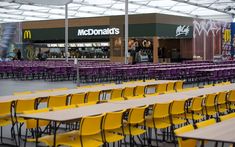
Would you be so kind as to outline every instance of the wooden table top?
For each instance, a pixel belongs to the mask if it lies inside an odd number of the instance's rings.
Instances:
[[[228,143],[235,143],[235,134],[234,136],[235,129],[234,124],[235,126],[235,118],[224,121],[206,127],[197,129],[183,134],[182,135],[178,135],[178,137],[187,138],[202,140],[216,141]]]
[[[185,99],[196,97],[202,95],[210,94],[218,92],[227,91],[235,89],[235,84],[229,84],[231,85],[216,86],[194,90],[183,92],[181,92],[166,94],[144,98],[138,99],[129,100],[106,103],[98,104],[95,105],[76,108],[50,112],[33,114],[25,115],[21,115],[22,117],[27,118],[34,118],[38,119],[55,121],[59,122],[63,122],[72,120],[76,120],[82,117],[86,116],[95,115],[108,112],[123,110],[145,105],[152,105],[156,103],[171,102],[169,101]]]
[[[19,96],[13,95],[4,96],[0,96],[0,102],[12,101],[20,99],[28,99],[44,97],[62,95],[74,94],[79,93],[84,93],[92,91],[105,91],[115,89],[128,87],[145,86],[155,85],[159,84],[172,82],[176,82],[177,81],[169,80],[156,80],[156,81],[138,82],[130,83],[107,85],[103,85],[90,88],[91,87],[80,87],[75,89],[71,89],[60,91],[56,91],[39,93],[35,93],[24,95]]]

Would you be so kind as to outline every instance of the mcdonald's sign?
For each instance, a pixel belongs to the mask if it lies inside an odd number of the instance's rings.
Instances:
[[[231,42],[231,30],[230,29],[226,29],[224,32],[224,41],[227,42]]]
[[[23,39],[31,39],[32,37],[31,31],[29,30],[24,30],[23,37]]]

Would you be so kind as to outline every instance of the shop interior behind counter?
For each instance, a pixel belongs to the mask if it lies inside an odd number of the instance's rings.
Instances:
[[[110,47],[108,42],[103,42],[105,43],[69,43],[68,52],[68,57],[71,58],[109,58],[110,56]],[[41,45],[36,48],[36,55],[40,54],[38,53],[45,54],[46,54],[47,58],[65,58],[65,45],[62,43],[58,44],[51,44]]]

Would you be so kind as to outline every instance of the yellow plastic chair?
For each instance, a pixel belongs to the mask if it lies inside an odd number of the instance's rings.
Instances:
[[[196,124],[197,129],[198,128],[202,128],[216,123],[216,119],[210,119],[205,121],[204,121],[197,123]]]
[[[167,85],[166,92],[169,93],[174,93],[175,91],[175,82],[169,82]]]
[[[74,147],[83,147],[92,146],[97,147],[103,145],[103,143],[104,142],[93,139],[93,136],[97,136],[97,135],[101,134],[101,127],[102,118],[104,117],[103,113],[102,115],[92,116],[82,118],[81,122],[80,123],[80,129],[79,131],[75,131],[72,133],[70,133],[66,140],[63,139],[62,141],[58,140],[58,144],[60,145]]]
[[[134,96],[134,91],[135,87],[126,87],[125,89],[124,87],[123,93],[123,97],[128,100],[133,99],[140,98],[142,98],[138,96]]]
[[[162,83],[164,84],[158,84],[156,87],[156,92],[154,92],[158,94],[162,94],[166,93],[167,89],[167,83]]]
[[[56,107],[66,106],[67,104],[67,95],[61,95],[59,96],[49,96],[47,104],[47,108],[51,108]]]
[[[110,101],[109,99],[110,103],[112,101],[119,101],[126,100],[122,97],[123,89],[119,88],[121,89],[113,89],[111,90]]]
[[[223,116],[218,117],[220,118],[220,121],[224,121],[232,118],[235,118],[235,113],[231,113]]]
[[[137,127],[140,125],[144,123],[145,121],[145,114],[146,108],[149,106],[142,106],[144,107],[139,107],[130,109],[126,123],[124,120],[123,127],[124,128],[120,128],[113,131],[124,135],[125,136],[130,136],[130,144],[133,145],[133,139],[134,136],[138,136],[145,133],[147,131]],[[143,145],[142,141],[141,143],[140,141],[141,145]]]
[[[217,103],[216,107],[218,114],[221,114],[227,112],[228,110],[226,102],[227,96],[227,92],[219,92],[221,93],[217,94],[216,101],[217,102],[216,105]]]
[[[86,93],[80,93],[76,94],[71,94],[70,101],[70,105],[74,105],[83,104],[85,103]]]
[[[73,147],[87,147],[85,146],[96,147],[101,146],[103,143],[92,138],[95,136],[99,135],[101,132],[101,123],[104,115],[102,114],[100,115],[83,117],[80,122],[79,125],[80,130],[70,131],[71,132],[60,133],[56,134],[56,146],[60,146],[61,145]],[[39,142],[43,143],[48,146],[53,146],[54,142],[54,135],[45,135],[47,136],[43,136],[38,139]]]
[[[225,81],[227,82],[222,82],[223,85],[228,85],[232,83],[229,81]]]
[[[162,129],[166,129],[171,126],[171,124],[169,120],[169,110],[171,103],[171,102],[167,103],[160,103],[154,104],[153,109],[153,110],[152,114],[146,117],[146,127],[153,129],[154,129],[155,134],[156,138],[157,141],[157,130],[160,129],[158,130]],[[150,136],[148,137],[152,138]],[[157,144],[158,146],[158,141]],[[151,135],[153,134],[149,134]],[[165,135],[164,133],[163,135]]]
[[[33,93],[30,91],[24,91],[22,92],[14,92],[13,95],[17,96],[21,96],[31,94]]]
[[[1,132],[0,136],[1,134],[0,139],[1,143],[3,143],[3,127],[7,126],[11,124],[12,124],[11,117],[12,102],[10,101],[8,102],[1,102],[0,105],[0,132]]]
[[[175,100],[171,103],[170,108],[170,121],[173,126],[183,124],[187,122],[185,109],[185,105],[187,100],[185,99],[181,100]]]
[[[233,110],[235,110],[235,90],[230,90],[232,91],[229,91],[227,100],[229,107],[230,111]]]
[[[109,143],[113,143],[118,142],[124,139],[124,137],[125,136],[114,133],[113,132],[114,130],[119,129],[122,127],[122,122],[123,114],[125,111],[126,110],[121,110],[123,111],[111,112],[107,113],[104,117],[102,123],[102,135],[97,135],[93,138],[103,142],[104,144]]]
[[[216,94],[209,94],[207,95],[206,96],[204,102],[204,107],[203,112],[206,116],[208,118],[212,116],[212,117],[217,114],[216,107],[216,102],[215,104],[216,100]]]
[[[92,92],[88,92],[86,95],[85,103],[91,104],[95,104],[99,102],[100,100],[100,91],[94,91]]]
[[[26,111],[30,111],[35,110],[35,100],[37,99],[24,99],[26,100],[21,99],[23,100],[18,100],[15,102],[14,111],[14,122],[19,123],[23,123],[26,121],[22,118],[17,116],[19,115],[17,114],[21,114]]]
[[[179,81],[175,82],[175,89],[177,92],[182,91],[183,87],[183,85],[184,81]]]
[[[146,88],[146,86],[136,86],[134,90],[134,96],[143,97],[144,97]]]
[[[179,137],[177,138],[179,146],[180,147],[196,147],[197,145],[197,140],[191,139],[183,139]],[[193,125],[189,125],[182,127],[175,130],[174,131],[174,132],[176,136],[179,135],[183,134],[187,132],[193,131],[194,129]]]
[[[25,136],[26,140],[25,138],[25,142],[24,146],[26,147],[27,142],[34,142],[37,140],[34,138],[28,138],[28,131],[31,130],[36,129],[37,127],[37,121],[34,119],[26,119],[25,122],[26,131]],[[38,113],[47,112],[50,110],[46,109],[41,109],[39,110],[26,111],[22,113],[24,114],[33,114]],[[48,125],[49,125],[50,121],[40,120],[39,119],[38,126],[39,128],[44,127]]]
[[[188,110],[186,114],[186,118],[193,121],[193,123],[198,122],[196,121],[202,120],[204,116],[203,115],[203,111],[202,113],[203,108],[202,106],[204,98],[205,97],[196,97],[191,100],[191,104],[188,108]]]

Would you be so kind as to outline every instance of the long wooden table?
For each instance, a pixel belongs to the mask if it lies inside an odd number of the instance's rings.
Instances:
[[[235,88],[235,84],[231,84],[229,85],[215,86],[213,87],[205,88],[194,90],[184,92],[180,92],[168,94],[158,95],[160,96],[154,96],[146,98],[130,100],[113,102],[107,103],[98,104],[84,107],[75,108],[57,111],[54,111],[42,113],[23,115],[19,115],[22,117],[26,119],[47,120],[52,121],[56,126],[56,122],[63,122],[74,121],[78,120],[83,117],[88,116],[100,114],[109,112],[123,110],[145,105],[152,105],[156,103],[160,103],[167,102],[175,100],[187,99],[203,95],[215,93],[225,91],[234,90]],[[54,133],[55,135],[54,137],[56,138],[56,133]]]
[[[213,141],[218,142],[228,143],[232,143],[234,147],[235,143],[235,134],[234,136],[235,129],[234,124],[235,126],[235,118],[224,121],[206,127],[197,129],[189,132],[178,135],[178,137],[192,139]]]
[[[176,82],[177,81],[169,80],[158,80],[154,81],[138,82],[120,84],[116,84],[112,85],[113,84],[107,85],[103,85],[90,88],[88,87],[78,87],[80,88],[66,90],[60,91],[38,93],[34,93],[25,95],[17,96],[16,95],[0,96],[0,102],[11,101],[12,101],[20,99],[27,99],[38,98],[42,98],[50,96],[64,95],[80,93],[84,93],[92,91],[106,91],[114,89],[129,87],[144,86],[151,86],[166,83],[172,82]]]

